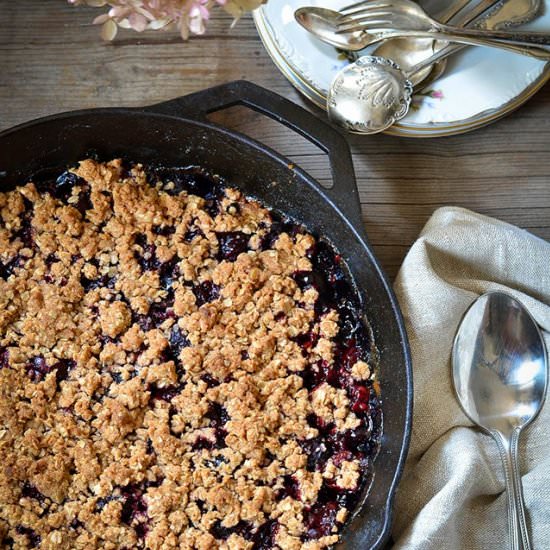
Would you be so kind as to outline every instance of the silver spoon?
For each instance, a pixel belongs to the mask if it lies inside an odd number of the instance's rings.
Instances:
[[[520,432],[537,416],[544,402],[547,387],[548,371],[547,357],[543,337],[536,323],[522,304],[510,295],[500,292],[490,292],[477,299],[464,316],[457,333],[452,353],[452,369],[454,386],[460,403],[470,420],[494,437],[498,444],[504,466],[508,504],[509,530],[512,550],[531,549],[526,523],[521,480],[517,456]]]
[[[460,43],[478,46],[486,46],[518,53],[547,61],[550,60],[550,50],[536,45],[550,45],[550,32],[526,33],[515,31],[506,31],[451,27],[438,23],[427,15],[421,7],[409,0],[370,0],[366,16],[342,15],[337,11],[324,8],[307,7],[297,10],[294,17],[306,28],[315,28],[320,39],[338,48],[353,51],[358,51],[385,40],[397,38],[428,38],[435,40]],[[381,7],[377,12],[377,5],[390,7]]]

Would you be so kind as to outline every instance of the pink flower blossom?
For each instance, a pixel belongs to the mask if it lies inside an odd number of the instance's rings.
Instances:
[[[119,27],[132,29],[138,32],[146,30],[177,28],[183,39],[187,39],[190,33],[195,34],[203,34],[212,8],[216,6],[220,6],[237,19],[245,13],[258,7],[268,0],[67,0],[74,5],[86,5],[94,7],[109,7],[108,11],[94,19],[94,24],[102,24],[102,37],[108,40],[113,40]]]

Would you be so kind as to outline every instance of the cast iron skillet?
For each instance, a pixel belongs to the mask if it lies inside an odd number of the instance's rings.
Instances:
[[[344,137],[337,131],[310,113],[276,94],[245,81],[237,81],[153,106],[139,109],[97,109],[59,114],[27,123],[0,133],[0,190],[6,190],[26,181],[30,175],[49,168],[62,169],[93,152],[105,160],[120,156],[145,163],[162,163],[168,166],[199,165],[222,176],[249,194],[305,224],[309,230],[330,240],[348,264],[352,278],[360,292],[364,310],[370,322],[380,355],[380,374],[384,428],[380,452],[374,464],[374,477],[369,496],[347,527],[338,549],[378,549],[390,534],[392,501],[407,452],[411,426],[412,400],[412,373],[407,340],[399,307],[367,240],[362,225],[358,195],[350,152]],[[335,184],[332,189],[324,189],[309,175],[269,148],[245,136],[210,123],[205,117],[208,113],[238,104],[244,105],[275,119],[304,136],[328,154]]]

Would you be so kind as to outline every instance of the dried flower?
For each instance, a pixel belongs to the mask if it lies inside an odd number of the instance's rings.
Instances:
[[[116,36],[118,28],[130,28],[138,32],[150,29],[162,29],[177,28],[183,39],[187,39],[190,33],[195,34],[203,34],[212,8],[219,5],[236,19],[240,17],[247,11],[252,11],[268,0],[67,0],[74,5],[86,5],[94,7],[100,7],[109,6],[108,11],[94,19],[94,23],[102,25],[102,37],[106,40],[112,40]]]

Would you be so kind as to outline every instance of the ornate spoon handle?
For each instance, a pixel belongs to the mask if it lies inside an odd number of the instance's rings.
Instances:
[[[541,45],[545,46],[550,45],[550,33],[546,32],[530,32],[511,30],[512,31],[468,28],[463,28],[446,25],[438,25],[433,28],[438,32],[455,36],[458,38],[476,38],[483,39],[498,40],[503,42],[516,44],[521,46],[534,45]]]
[[[441,41],[455,42],[469,45],[490,47],[505,50],[546,61],[550,60],[550,49],[546,49],[529,43],[520,43],[515,41],[499,40],[488,38],[479,38],[477,36],[468,36],[467,33],[455,33],[449,34],[444,31],[431,31],[403,30],[399,29],[385,32],[378,35],[378,41],[394,38],[430,38]],[[548,35],[548,42],[550,45],[550,35]]]
[[[519,472],[518,459],[518,445],[520,430],[515,428],[510,437],[496,431],[491,433],[497,442],[499,447],[503,463],[506,483],[506,489],[508,497],[508,518],[510,538],[511,543],[510,546],[512,550],[531,550],[531,548],[526,521],[522,485]]]

